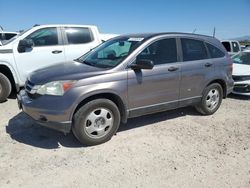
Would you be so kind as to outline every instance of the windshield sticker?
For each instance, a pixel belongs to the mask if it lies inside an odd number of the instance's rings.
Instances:
[[[145,38],[129,38],[128,41],[135,41],[140,42]]]

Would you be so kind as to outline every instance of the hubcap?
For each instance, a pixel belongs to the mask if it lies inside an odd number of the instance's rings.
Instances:
[[[206,98],[206,103],[207,107],[211,110],[215,109],[218,105],[219,104],[220,94],[218,90],[217,89],[214,89],[210,90]]]
[[[108,134],[111,129],[113,125],[114,119],[113,114],[110,110],[103,108],[98,108],[89,113],[86,118],[84,126],[85,131],[87,134],[89,136],[93,138],[99,138],[103,137]]]

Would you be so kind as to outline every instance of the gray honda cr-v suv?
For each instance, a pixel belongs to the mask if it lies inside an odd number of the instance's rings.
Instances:
[[[232,70],[232,61],[221,43],[216,39],[208,36],[180,33],[159,33],[157,34],[137,34],[120,36],[108,41],[76,60],[59,64],[34,72],[27,81],[25,89],[20,92],[18,96],[19,107],[26,113],[42,125],[67,133],[72,129],[74,134],[80,142],[86,145],[94,145],[108,141],[116,132],[121,122],[126,123],[128,118],[144,115],[191,105],[195,107],[201,114],[210,115],[217,111],[222,101],[233,89]]]

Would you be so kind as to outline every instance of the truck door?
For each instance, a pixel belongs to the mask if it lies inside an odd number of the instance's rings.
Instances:
[[[29,74],[35,70],[52,65],[56,63],[65,61],[64,47],[63,46],[61,41],[59,32],[58,28],[54,27],[48,27],[50,28],[45,28],[39,29],[35,31],[26,37],[25,39],[30,39],[33,41],[34,45],[32,48],[28,49],[27,48],[25,52],[19,52],[17,48],[19,48],[17,46],[14,50],[14,55],[16,64],[19,70],[20,76],[22,82],[26,82],[25,81]]]

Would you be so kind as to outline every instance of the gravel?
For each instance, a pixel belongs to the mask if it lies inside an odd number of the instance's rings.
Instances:
[[[213,188],[234,187],[250,187],[250,98],[233,96],[233,95],[222,102],[220,109],[213,116],[201,116],[191,107],[131,119],[126,125],[122,125],[117,134],[108,143],[92,147],[82,147],[71,133],[67,135],[39,126],[17,108],[16,100],[12,99],[0,104],[0,187],[109,187],[209,187]]]

